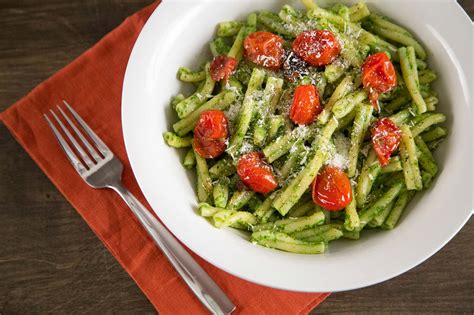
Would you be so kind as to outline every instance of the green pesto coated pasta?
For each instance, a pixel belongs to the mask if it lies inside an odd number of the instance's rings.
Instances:
[[[327,158],[327,154],[324,150],[328,145],[330,139],[338,124],[337,119],[331,119],[329,123],[324,127],[319,138],[316,139],[313,147],[319,148],[319,149],[311,160],[304,169],[299,172],[298,176],[294,178],[288,186],[283,190],[281,195],[276,198],[272,206],[277,209],[282,215],[285,215],[304,193],[317,174],[322,165]]]
[[[332,227],[326,231],[314,236],[308,238],[304,241],[311,242],[324,242],[326,243],[340,238],[343,237],[344,233],[339,229],[337,229]]]
[[[193,148],[189,149],[185,156],[183,160],[183,166],[188,169],[192,169],[195,166],[196,162],[196,158],[194,152]]]
[[[270,12],[262,11],[258,16],[258,21],[273,31],[280,34],[294,38],[299,34],[300,30],[297,28],[292,27],[284,22],[278,15]]]
[[[236,98],[237,94],[232,91],[224,91],[219,94],[215,96],[211,99],[186,117],[182,119],[173,125],[173,129],[179,136],[183,136],[193,130],[201,114],[205,111],[213,109],[219,110],[223,110],[227,109]]]
[[[301,217],[307,215],[312,212],[315,208],[315,206],[314,202],[310,199],[305,202],[299,203],[296,204],[288,213],[288,217],[292,218],[297,217]],[[303,199],[302,197],[300,201]]]
[[[218,212],[226,209],[221,208],[212,206],[207,203],[203,202],[198,205],[198,208],[201,216],[206,217],[211,217]]]
[[[431,176],[435,176],[436,175],[438,171],[438,167],[433,156],[431,152],[426,144],[420,136],[416,136],[418,137],[415,137],[415,143],[419,152],[420,153],[418,158],[420,164],[424,170],[428,172]]]
[[[212,191],[212,182],[208,172],[208,168],[206,160],[202,157],[196,152],[194,152],[196,160],[196,166],[198,177],[197,186],[198,198],[200,202],[206,202],[209,196]]]
[[[275,210],[272,206],[273,201],[277,194],[273,193],[264,200],[259,206],[254,213],[255,216],[259,219],[261,223],[266,223],[274,212]]]
[[[422,189],[421,175],[419,169],[417,153],[416,146],[413,137],[412,133],[407,125],[401,125],[400,128],[402,132],[400,147],[400,156],[404,174],[406,186],[408,190],[418,190]]]
[[[395,172],[402,171],[402,167],[400,159],[398,156],[393,156],[395,157],[391,157],[388,165],[382,167],[381,170],[381,174],[391,173]]]
[[[295,253],[306,254],[313,254],[324,253],[326,246],[324,242],[316,243],[307,242],[295,239],[283,233],[267,230],[262,231],[254,232],[251,237],[251,241],[257,244],[268,247],[282,250]]]
[[[245,206],[255,194],[255,192],[246,190],[242,191],[235,191],[228,203],[227,208],[230,210],[238,210]]]
[[[353,231],[358,229],[360,225],[360,221],[356,206],[358,204],[357,203],[355,198],[353,198],[351,202],[345,209],[345,215],[344,228],[348,231]]]
[[[349,18],[351,22],[358,22],[364,18],[370,15],[370,11],[365,3],[361,1],[354,5],[350,7],[349,12]]]
[[[339,30],[346,32],[350,35],[355,37],[361,42],[368,45],[374,44],[377,41],[374,35],[360,27],[358,24],[349,22],[342,17],[321,8],[317,7],[308,12],[308,16],[311,18],[327,19],[329,22],[334,23]]]
[[[171,98],[170,107],[179,118],[163,136],[165,143],[172,148],[186,148],[182,162],[185,169],[196,171],[197,213],[217,228],[234,228],[256,245],[297,254],[319,254],[325,252],[330,242],[340,239],[358,240],[365,235],[364,229],[373,229],[374,234],[395,228],[409,202],[419,190],[421,194],[436,183],[436,177],[443,165],[436,163],[434,151],[446,137],[448,130],[441,125],[445,120],[443,99],[432,84],[442,74],[429,67],[428,53],[413,31],[391,19],[372,12],[369,5],[361,1],[348,4],[332,2],[328,7],[319,6],[312,0],[302,0],[305,10],[286,3],[275,12],[254,10],[245,19],[220,22],[208,44],[212,55],[198,65],[178,68],[177,80],[192,83],[186,87],[195,89],[190,93],[180,93]],[[333,34],[341,49],[320,66],[309,66],[311,62],[292,46],[302,31],[323,30]],[[338,168],[347,176],[353,199],[340,198],[341,207],[338,211],[323,208],[313,200],[313,196],[320,196],[324,189],[317,177],[328,167]],[[369,94],[376,97],[377,88],[366,76],[367,67],[361,68],[367,57],[376,53],[386,53],[394,67],[398,84],[387,91],[378,93],[378,109],[369,104]],[[378,154],[384,154],[372,143],[383,145],[385,134],[372,140],[371,126],[382,118],[389,118],[400,130],[400,143],[394,145],[387,164],[381,167]],[[303,93],[302,85],[313,85],[318,98]],[[222,65],[212,60],[217,55],[227,56]],[[253,32],[271,32],[273,36],[257,34],[246,40]],[[265,58],[276,58],[272,63],[276,67],[269,68]],[[209,113],[200,120],[202,114],[208,111],[221,111],[221,113]],[[223,72],[226,78],[215,82],[212,78],[220,78]],[[340,185],[326,178],[331,185]],[[328,199],[337,198],[330,192]],[[198,151],[209,158],[198,155]],[[272,46],[281,42],[282,46]]]
[[[225,158],[220,160],[209,169],[209,173],[212,179],[218,179],[224,177],[229,176],[235,173],[236,171],[234,166],[231,160]]]
[[[356,191],[355,197],[357,202],[357,207],[361,208],[365,205],[368,196],[376,179],[379,174],[381,170],[381,166],[377,158],[376,154],[374,150],[370,150],[368,156],[363,165],[361,173],[359,176]]]
[[[239,113],[239,118],[235,133],[233,135],[230,140],[229,146],[227,150],[231,156],[235,156],[239,153],[242,143],[250,125],[251,120],[253,115],[256,101],[256,92],[260,89],[265,77],[265,72],[257,68],[254,68],[250,80],[241,109]]]
[[[171,104],[172,108],[175,109],[177,104],[186,98],[185,97],[185,96],[181,93],[177,95],[172,99]]]
[[[273,141],[277,135],[280,129],[284,126],[285,122],[284,118],[280,115],[277,115],[269,117],[269,126],[267,140],[269,141]]]
[[[226,208],[228,200],[229,194],[229,179],[228,181],[225,177],[221,179],[217,181],[217,182],[213,187],[213,197],[214,203],[216,207],[225,208]]]
[[[438,126],[430,130],[425,132],[420,135],[424,142],[428,142],[432,141],[437,140],[446,136],[448,134],[447,133],[446,129]]]
[[[217,38],[209,44],[211,52],[214,57],[220,55],[227,55],[231,48],[225,41],[222,37],[219,37]]]
[[[284,219],[260,225],[257,225],[252,228],[254,232],[265,230],[272,230],[282,232],[287,234],[296,232],[310,228],[324,223],[324,215],[320,211],[309,216],[296,218],[292,218]]]
[[[205,71],[193,72],[188,68],[184,67],[180,67],[178,70],[178,74],[177,74],[179,79],[184,82],[198,82],[203,80],[206,79],[206,73]]]
[[[389,204],[376,215],[368,224],[371,228],[379,227],[383,224],[391,211],[395,203],[395,201],[393,201]]]
[[[400,217],[403,211],[410,200],[414,195],[414,191],[404,191],[402,192],[401,192],[394,205],[385,221],[382,225],[383,230],[384,229],[393,229],[399,220]]]
[[[187,116],[196,109],[203,104],[206,100],[210,98],[214,88],[215,82],[211,77],[209,70],[209,64],[207,64],[205,69],[206,77],[205,81],[202,87],[195,93],[189,97],[180,102],[176,106],[176,111],[178,114],[179,118],[183,118]]]
[[[340,99],[346,96],[353,88],[353,78],[349,75],[344,78],[338,85],[325,105],[323,111],[319,114],[317,119],[320,124],[326,124],[328,121],[331,114],[332,109],[335,103]]]
[[[253,13],[249,15],[247,19],[247,23],[242,27],[240,29],[236,36],[235,40],[228,53],[227,56],[240,60],[242,57],[243,48],[243,44],[245,39],[250,33],[255,32],[256,28],[256,18],[257,20],[256,14]]]
[[[171,147],[178,148],[190,147],[192,142],[192,138],[190,137],[181,137],[177,135],[172,132],[164,132],[163,137],[167,145]]]
[[[244,24],[238,21],[229,21],[227,22],[222,22],[218,24],[217,32],[217,36],[222,37],[228,37],[233,36],[238,34],[243,25]]]
[[[338,119],[342,118],[350,112],[351,112],[354,107],[358,104],[362,102],[367,99],[367,92],[364,90],[358,90],[352,93],[351,93],[336,101],[332,109],[334,116]]]
[[[277,102],[278,103],[281,93],[283,84],[283,80],[279,78],[273,77],[268,77],[265,88],[263,92],[262,101],[262,107],[257,112],[258,118],[255,125],[254,130],[254,143],[258,146],[263,146],[266,142],[267,136],[267,132],[269,125],[269,115],[274,113]]]
[[[402,47],[398,50],[403,78],[407,86],[409,92],[417,109],[418,114],[421,114],[427,111],[426,103],[425,103],[420,91],[418,75],[416,62],[414,62],[414,50],[411,46],[406,48]]]
[[[229,226],[238,228],[246,230],[251,229],[252,226],[258,222],[254,215],[248,212],[244,211],[222,210],[213,215],[214,226],[218,228],[228,227]]]
[[[397,182],[386,191],[373,205],[360,211],[359,216],[360,220],[360,224],[358,230],[360,230],[372,220],[376,216],[392,203],[399,194],[404,186],[403,182]]]
[[[351,133],[351,147],[349,153],[349,162],[348,173],[349,177],[355,176],[356,172],[357,165],[361,144],[369,126],[373,108],[372,105],[360,103],[356,109],[356,113]]]
[[[414,137],[415,137],[424,131],[430,126],[444,122],[446,120],[446,116],[444,114],[438,113],[432,113],[434,114],[430,114],[416,124],[412,129],[413,138]]]

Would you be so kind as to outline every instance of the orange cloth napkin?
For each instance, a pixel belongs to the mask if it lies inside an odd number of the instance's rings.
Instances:
[[[206,314],[205,309],[184,283],[129,210],[120,197],[110,190],[95,190],[85,184],[72,168],[47,125],[42,115],[64,99],[68,101],[106,143],[124,164],[123,182],[147,206],[132,173],[123,142],[121,126],[121,99],[122,83],[128,59],[135,41],[146,21],[159,3],[155,3],[128,18],[118,27],[73,62],[42,83],[26,96],[1,114],[0,118],[19,142],[77,211],[143,291],[159,312],[163,314]],[[235,277],[220,270],[194,255],[196,259],[229,296],[237,306],[236,314],[294,314],[307,313],[327,297],[330,293],[319,293],[313,294],[290,292],[260,286]],[[274,277],[278,277],[277,270]]]

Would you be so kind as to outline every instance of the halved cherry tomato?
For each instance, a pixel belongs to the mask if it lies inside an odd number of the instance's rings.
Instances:
[[[237,173],[243,183],[252,190],[259,193],[267,193],[273,191],[278,185],[273,173],[271,166],[266,163],[264,159],[264,155],[259,152],[254,151],[249,153],[248,153],[241,156],[237,164]]]
[[[281,66],[284,53],[283,44],[283,39],[279,36],[269,32],[254,32],[247,36],[244,41],[244,54],[247,59],[256,64],[274,70],[278,70]]]
[[[229,77],[232,75],[236,68],[238,62],[235,58],[222,55],[217,55],[212,61],[210,65],[210,70],[211,78],[215,81],[219,81],[223,79],[228,82]]]
[[[218,157],[224,153],[227,147],[225,141],[221,140],[215,140],[203,138],[199,138],[194,135],[193,143],[193,147],[196,152],[201,156],[206,159],[210,159]]]
[[[313,182],[312,189],[312,196],[314,203],[315,203],[324,208],[331,211],[336,211],[341,210],[347,206],[352,200],[352,188],[348,177],[340,168],[332,166],[326,166]]]
[[[202,113],[198,121],[194,130],[194,133],[203,138],[212,139],[220,139],[227,138],[228,134],[228,123],[226,118],[224,112],[217,110],[209,110]]]
[[[321,108],[318,91],[316,87],[312,85],[301,85],[296,88],[292,105],[290,111],[290,118],[294,123],[299,124],[308,124],[312,123],[317,115],[321,112]]]
[[[293,51],[302,59],[311,65],[316,66],[322,66],[331,63],[338,55],[340,53],[341,47],[335,36],[332,32],[325,30],[308,30],[300,33],[294,41],[292,47]]]
[[[383,51],[378,53],[374,54],[367,57],[362,66],[362,81],[364,88],[368,89],[370,100],[374,109],[379,110],[378,99],[379,94],[388,92],[397,85],[397,76],[393,65],[387,55]]]
[[[372,142],[373,147],[378,157],[381,166],[388,165],[391,154],[396,150],[399,145],[401,137],[401,130],[390,119],[385,117],[380,119],[375,122],[371,128]]]
[[[215,158],[221,155],[226,150],[226,140],[229,134],[228,129],[228,123],[224,113],[218,110],[211,110],[202,112],[194,130],[194,136],[193,147],[199,155],[205,158]]]

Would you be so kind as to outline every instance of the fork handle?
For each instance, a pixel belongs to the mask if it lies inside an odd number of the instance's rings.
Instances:
[[[214,314],[231,314],[236,307],[222,290],[163,225],[137,200],[135,196],[120,183],[108,186],[121,196],[130,208],[136,217],[173,266],[193,292],[210,312]]]

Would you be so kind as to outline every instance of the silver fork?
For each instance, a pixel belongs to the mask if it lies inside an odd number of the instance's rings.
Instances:
[[[85,182],[94,188],[111,188],[120,195],[130,208],[136,217],[186,283],[207,309],[214,314],[230,314],[236,307],[221,289],[198,264],[163,225],[121,184],[121,176],[123,168],[122,164],[113,153],[66,101],[63,101],[65,105],[83,131],[82,133],[61,107],[56,106],[66,123],[63,122],[53,110],[49,111],[76,151],[73,150],[50,119],[47,114],[43,115],[74,168]],[[84,146],[81,146],[66,126],[67,125]],[[84,131],[92,141],[94,146],[84,137]]]

